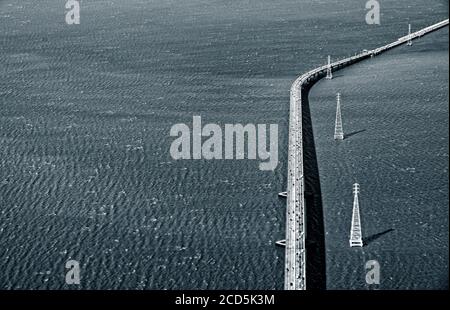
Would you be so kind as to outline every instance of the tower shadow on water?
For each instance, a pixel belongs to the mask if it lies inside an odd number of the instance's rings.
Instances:
[[[302,87],[302,108],[303,158],[305,185],[305,197],[306,229],[306,286],[307,290],[322,290],[326,289],[326,259],[323,209],[320,182],[317,158],[308,97],[311,84]]]

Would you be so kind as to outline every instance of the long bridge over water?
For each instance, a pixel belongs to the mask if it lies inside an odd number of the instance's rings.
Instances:
[[[402,37],[396,41],[372,50],[366,50],[354,56],[343,59],[314,69],[302,75],[295,80],[290,89],[289,143],[288,158],[288,170],[287,189],[286,196],[287,200],[286,223],[285,258],[285,279],[284,288],[287,290],[306,290],[306,223],[305,210],[303,164],[302,97],[302,87],[313,84],[326,75],[326,72],[330,70],[335,71],[352,64],[377,55],[400,45],[411,42],[414,39],[446,26],[449,24],[449,18],[445,20]]]

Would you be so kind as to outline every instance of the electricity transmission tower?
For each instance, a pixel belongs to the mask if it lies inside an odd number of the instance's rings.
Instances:
[[[408,31],[408,40],[407,45],[410,46],[412,45],[411,32],[411,24],[409,24]]]
[[[332,74],[331,59],[330,55],[328,55],[328,61],[326,75],[326,79],[332,79]]]
[[[340,100],[340,93],[337,93],[337,102],[336,115],[335,126],[334,139],[337,140],[343,140],[344,138],[343,128],[342,123],[341,113]]]
[[[358,196],[359,190],[359,184],[355,183],[353,186],[354,199],[353,204],[352,220],[350,236],[350,247],[357,247],[355,246],[361,247],[363,246],[360,215],[359,204]]]

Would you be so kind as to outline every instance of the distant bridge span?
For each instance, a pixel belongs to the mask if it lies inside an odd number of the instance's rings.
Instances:
[[[285,290],[306,290],[306,250],[305,246],[306,232],[305,204],[304,199],[303,156],[302,125],[302,87],[308,84],[313,84],[324,76],[329,66],[334,71],[338,70],[342,68],[367,58],[372,57],[443,27],[449,25],[449,19],[445,20],[400,38],[396,41],[378,48],[371,50],[362,52],[354,56],[343,59],[314,69],[298,77],[291,86],[290,95],[289,138],[288,163],[287,196],[285,255],[285,281],[284,286]]]

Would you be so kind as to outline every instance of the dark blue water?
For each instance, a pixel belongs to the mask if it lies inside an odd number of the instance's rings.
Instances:
[[[355,0],[337,1],[252,0],[244,1],[106,1],[100,0],[82,1],[81,25],[68,27],[64,20],[64,2],[55,0],[30,1],[2,0],[0,4],[0,242],[1,289],[69,288],[64,281],[66,260],[75,259],[81,263],[81,289],[174,289],[178,288],[279,289],[283,287],[284,251],[273,244],[284,235],[285,205],[275,194],[285,189],[289,87],[296,76],[324,62],[326,55],[346,56],[364,48],[374,47],[391,41],[404,34],[411,20],[418,29],[448,17],[447,1],[382,1],[382,25],[373,27],[365,23],[364,2]],[[273,173],[258,170],[259,161],[173,161],[169,155],[171,125],[182,122],[191,123],[193,115],[201,115],[204,122],[225,123],[275,123],[279,125],[280,162]]]
[[[381,289],[448,289],[448,109],[448,27],[413,42],[412,46],[402,46],[383,55],[352,66],[336,73],[332,81],[320,81],[312,90],[309,98],[316,145],[324,214],[327,255],[327,287],[337,289],[360,289],[373,288],[365,282],[365,262],[376,259],[380,264],[380,285],[374,287]],[[361,185],[360,202],[363,237],[367,244],[362,248],[349,248],[349,240],[353,199],[352,186],[356,181]],[[343,124],[347,138],[340,142],[333,141],[337,91],[341,93]]]

